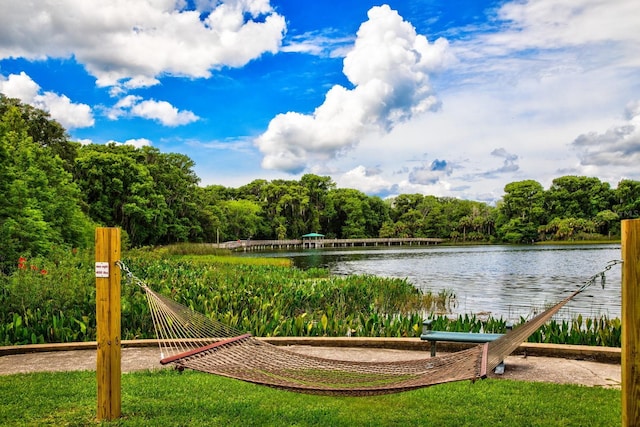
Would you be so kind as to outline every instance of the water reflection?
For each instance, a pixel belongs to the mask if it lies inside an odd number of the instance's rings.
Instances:
[[[335,275],[370,274],[386,277],[404,278],[420,289],[437,293],[443,290],[451,291],[456,295],[457,303],[453,314],[470,313],[485,313],[515,321],[522,317],[529,317],[565,297],[595,274],[603,270],[610,260],[620,259],[620,245],[552,245],[548,246],[488,246],[452,247],[436,246],[415,248],[351,248],[269,253],[261,256],[282,256],[291,258],[299,268],[326,267]],[[607,284],[605,288],[594,286],[578,297],[559,313],[558,317],[571,319],[579,314],[590,317],[608,316],[620,318],[620,265],[607,272]]]

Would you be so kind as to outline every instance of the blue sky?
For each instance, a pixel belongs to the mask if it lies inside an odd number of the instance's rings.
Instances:
[[[154,146],[165,152],[177,152],[191,156],[202,185],[218,184],[235,188],[257,179],[298,179],[304,172],[330,176],[339,186],[385,197],[403,193],[421,193],[493,202],[502,197],[505,183],[533,178],[548,188],[553,178],[568,174],[596,176],[615,187],[622,178],[640,180],[640,5],[637,0],[583,0],[465,1],[425,0],[376,2],[356,0],[306,2],[298,0],[173,0],[104,0],[16,1],[0,0],[0,92],[46,110],[67,129],[73,140],[102,144],[109,142]]]

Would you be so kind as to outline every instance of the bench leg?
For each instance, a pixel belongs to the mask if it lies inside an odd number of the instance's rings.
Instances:
[[[494,373],[498,375],[502,375],[504,373],[505,369],[505,365],[504,361],[501,361],[499,365],[495,368]]]
[[[432,341],[431,344],[431,357],[435,357],[436,355],[436,341]]]

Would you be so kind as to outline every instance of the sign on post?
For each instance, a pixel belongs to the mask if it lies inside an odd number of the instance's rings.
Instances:
[[[109,278],[109,263],[107,262],[96,262],[95,265],[95,277],[98,278]]]

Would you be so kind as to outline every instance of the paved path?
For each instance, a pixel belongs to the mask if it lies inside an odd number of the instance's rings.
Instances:
[[[506,371],[502,376],[489,375],[496,378],[531,381],[579,384],[590,386],[611,387],[619,388],[621,383],[621,365],[613,364],[551,357],[531,356],[527,357],[517,355],[506,358]],[[0,356],[0,375],[47,371],[96,370],[96,350],[72,350]],[[377,361],[409,360],[426,356],[424,351],[369,348],[325,347],[293,345],[287,348],[300,353],[340,360]],[[158,347],[122,348],[122,372],[163,368],[159,363],[160,357]]]

